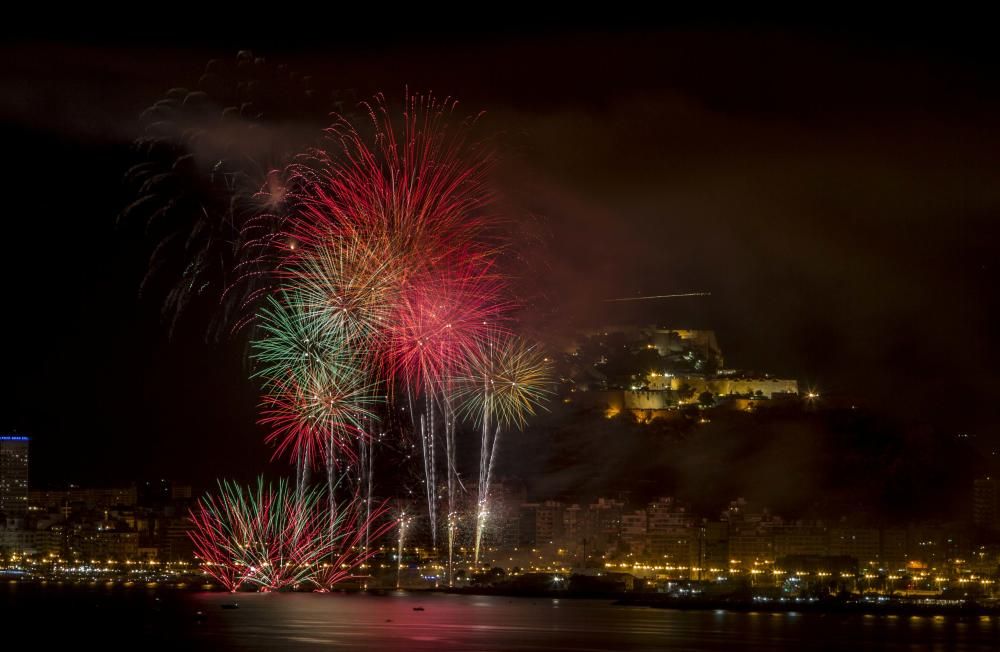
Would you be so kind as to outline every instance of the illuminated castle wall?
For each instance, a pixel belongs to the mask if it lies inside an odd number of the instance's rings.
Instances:
[[[762,396],[772,398],[774,394],[799,394],[798,380],[776,378],[768,376],[756,378],[752,377],[735,377],[721,376],[707,377],[695,375],[682,375],[666,376],[658,374],[650,374],[647,378],[647,388],[654,390],[672,390],[677,393],[686,386],[694,392],[690,400],[696,400],[698,395],[707,391],[714,396],[753,395],[760,391]]]

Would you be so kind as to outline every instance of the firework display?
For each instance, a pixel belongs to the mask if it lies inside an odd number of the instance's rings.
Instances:
[[[318,459],[325,458],[329,464],[340,458],[354,459],[353,438],[367,438],[366,420],[374,418],[373,408],[379,400],[357,353],[338,337],[341,331],[326,328],[287,293],[278,298],[271,296],[259,314],[261,336],[254,341],[254,358],[259,364],[257,375],[263,379],[266,390],[261,422],[271,430],[268,441],[276,444],[276,455],[288,451],[296,461],[301,485],[307,468]]]
[[[463,401],[463,410],[477,420],[481,429],[480,458],[475,520],[474,549],[474,563],[479,563],[483,532],[489,515],[488,507],[489,491],[500,436],[503,430],[511,428],[524,428],[527,419],[552,394],[549,361],[537,347],[518,337],[500,333],[496,333],[480,342],[468,357],[468,375],[461,381],[459,395]]]
[[[408,94],[401,114],[391,111],[381,96],[362,107],[370,120],[363,126],[341,117],[326,132],[325,146],[308,150],[288,166],[267,176],[265,192],[282,196],[242,223],[240,251],[230,272],[242,289],[236,328],[251,327],[252,376],[263,386],[260,423],[267,427],[275,458],[287,458],[296,468],[294,491],[259,487],[253,494],[223,483],[219,497],[207,497],[193,517],[198,529],[194,539],[207,571],[230,590],[249,584],[268,590],[308,582],[327,590],[372,556],[370,544],[396,524],[373,499],[375,445],[388,439],[416,440],[421,459],[428,532],[432,548],[437,548],[439,527],[447,533],[448,583],[454,580],[454,554],[466,489],[457,454],[459,435],[478,428],[480,439],[475,508],[468,521],[478,565],[498,441],[503,430],[522,428],[550,393],[548,361],[536,346],[513,334],[513,302],[498,263],[505,250],[499,221],[490,215],[492,196],[485,181],[493,159],[489,149],[468,137],[473,120],[459,118],[454,101]],[[309,476],[313,468],[325,469],[326,483],[321,502]],[[413,514],[399,518],[399,556]],[[406,414],[397,431],[387,432],[388,416]],[[248,552],[263,540],[278,548]]]
[[[259,479],[255,487],[246,487],[220,480],[218,494],[204,496],[190,516],[196,528],[190,533],[196,553],[203,561],[203,569],[231,592],[245,585],[252,585],[265,592],[314,581],[319,562],[338,548],[339,541],[327,531],[324,511],[319,508],[319,493],[311,489],[301,495],[289,489],[285,480],[273,485]]]

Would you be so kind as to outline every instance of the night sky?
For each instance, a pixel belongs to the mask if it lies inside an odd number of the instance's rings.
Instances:
[[[5,292],[0,429],[34,435],[33,485],[108,484],[159,476],[204,483],[219,475],[253,476],[271,456],[255,423],[258,391],[247,379],[244,342],[207,339],[204,315],[194,309],[168,338],[157,296],[139,296],[151,245],[139,230],[116,224],[130,197],[123,181],[140,112],[174,86],[194,86],[209,58],[232,59],[240,48],[315,76],[330,88],[352,89],[359,99],[381,90],[398,102],[405,88],[456,96],[470,114],[484,109],[483,127],[496,134],[502,157],[496,180],[513,227],[541,223],[549,236],[533,254],[550,310],[524,316],[542,329],[570,320],[600,319],[602,298],[700,290],[713,296],[652,306],[646,318],[673,325],[715,329],[729,365],[795,377],[826,395],[853,397],[906,427],[925,427],[943,438],[967,431],[986,444],[997,443],[997,257],[1000,140],[998,62],[980,30],[928,24],[913,30],[698,25],[657,32],[581,30],[341,39],[335,44],[232,37],[174,45],[169,38],[53,41],[27,38],[0,46],[0,128],[6,183],[2,268]]]

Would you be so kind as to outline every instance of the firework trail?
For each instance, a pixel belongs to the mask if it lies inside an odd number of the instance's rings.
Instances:
[[[686,293],[679,293],[659,295],[655,295],[628,297],[604,299],[604,302],[618,302],[641,301],[666,299],[677,298],[702,297],[711,296],[711,292],[690,292]]]
[[[137,198],[121,212],[121,222],[140,223],[153,246],[142,291],[158,292],[165,285],[162,311],[172,331],[182,313],[195,301],[203,298],[218,306],[208,331],[219,337],[241,316],[240,309],[261,281],[269,280],[246,256],[253,251],[244,247],[244,238],[253,225],[270,232],[280,227],[288,186],[283,170],[302,151],[316,142],[315,134],[325,125],[331,110],[344,111],[347,98],[315,88],[312,79],[242,50],[233,60],[210,60],[194,86],[173,88],[138,117],[141,134],[133,143],[138,162],[126,173],[126,182]]]
[[[401,572],[403,565],[403,553],[406,536],[411,519],[405,508],[399,510],[397,534],[397,553],[396,558],[397,562],[396,585],[397,590],[401,588]]]
[[[474,541],[474,563],[478,565],[483,534],[488,516],[489,487],[496,458],[498,441],[503,430],[511,428],[523,429],[529,416],[533,415],[553,392],[550,362],[538,348],[518,337],[499,333],[494,333],[478,343],[469,356],[469,367],[459,394],[463,402],[463,411],[477,419],[481,428],[481,440]]]
[[[311,490],[301,495],[290,489],[285,481],[279,481],[277,485],[267,484],[260,477],[255,487],[246,487],[225,481],[219,481],[218,494],[207,494],[189,514],[194,526],[189,534],[204,571],[233,593],[247,583],[265,592],[314,581],[317,563],[335,550],[336,541],[327,536],[325,515],[319,507],[319,493]]]

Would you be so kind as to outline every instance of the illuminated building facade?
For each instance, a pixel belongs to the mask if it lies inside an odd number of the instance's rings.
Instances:
[[[22,519],[28,510],[28,471],[30,438],[22,435],[0,435],[0,513],[4,514],[7,519]]]

